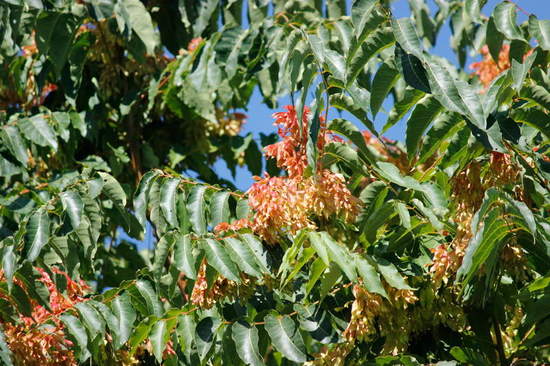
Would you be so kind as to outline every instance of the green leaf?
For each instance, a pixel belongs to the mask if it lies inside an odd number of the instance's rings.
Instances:
[[[4,365],[9,366],[13,366],[12,357],[13,355],[6,341],[6,339],[3,328],[4,327],[0,326],[0,359],[3,363]]]
[[[419,191],[423,191],[423,188],[418,181],[413,178],[409,176],[403,176],[399,170],[396,166],[390,163],[384,162],[378,162],[377,165],[379,169],[379,173],[385,178],[390,181],[403,187]]]
[[[407,153],[410,161],[415,157],[422,137],[425,131],[433,121],[443,110],[441,105],[433,95],[426,95],[417,105],[407,122],[406,138]]]
[[[433,127],[428,132],[424,141],[417,164],[422,164],[428,159],[432,157],[437,150],[448,145],[451,137],[464,127],[463,117],[456,113],[445,113],[440,115],[434,120]]]
[[[48,123],[44,117],[44,115],[36,115],[30,118],[25,118],[18,121],[17,125],[19,129],[27,139],[36,144],[44,147],[48,146],[52,147],[55,152],[58,148],[58,144],[56,136],[54,131]]]
[[[205,250],[207,259],[209,264],[214,268],[221,274],[228,279],[239,283],[241,282],[239,272],[237,268],[233,262],[230,258],[227,252],[223,246],[216,240],[212,239],[207,239],[203,241],[203,246]]]
[[[547,110],[550,110],[550,91],[544,87],[540,85],[525,85],[522,89],[520,94],[520,98],[533,102],[537,104],[541,107]]]
[[[237,201],[236,214],[236,218],[238,219],[249,218],[250,208],[248,204],[248,200],[246,199],[240,199]]]
[[[351,17],[356,37],[361,41],[365,38],[366,34],[364,34],[373,30],[371,28],[373,23],[378,24],[377,22],[373,22],[372,16],[375,11],[375,9],[379,2],[379,0],[357,0],[353,5],[351,12]]]
[[[108,306],[101,302],[93,300],[88,300],[86,303],[94,308],[101,316],[104,320],[103,328],[106,324],[110,331],[111,336],[113,339],[113,345],[116,346],[118,345],[118,337],[119,323],[117,318]]]
[[[247,245],[251,250],[255,258],[255,262],[259,265],[262,272],[265,273],[270,273],[269,255],[263,246],[262,242],[257,239],[254,235],[250,234],[242,234],[240,237],[243,243]]]
[[[310,231],[309,233],[308,231],[308,236],[310,244],[315,250],[319,256],[326,266],[329,266],[330,264],[329,254],[326,246],[323,240],[319,234],[318,232]]]
[[[205,186],[199,185],[195,185],[191,190],[187,204],[187,208],[190,214],[190,220],[193,230],[198,234],[205,234],[207,230],[206,229],[206,215],[205,211],[206,209],[205,196],[207,189]]]
[[[18,129],[13,126],[4,126],[0,130],[0,138],[11,153],[20,163],[27,167],[29,157],[27,151],[27,147],[25,142],[21,136]]]
[[[138,186],[134,200],[133,205],[135,215],[141,225],[145,228],[146,222],[146,213],[147,205],[149,197],[149,192],[154,181],[160,174],[160,170],[153,170],[146,173],[142,178]]]
[[[158,363],[162,363],[163,358],[163,354],[167,344],[170,338],[170,334],[177,322],[176,318],[168,320],[160,319],[154,324],[152,329],[149,335],[154,355]]]
[[[132,356],[136,352],[137,348],[141,345],[150,334],[153,325],[159,320],[155,317],[151,317],[145,319],[140,322],[133,332],[128,342],[129,352]]]
[[[194,334],[196,328],[196,324],[194,320],[193,314],[185,314],[178,317],[178,324],[176,330],[181,348],[185,355],[189,356],[192,351],[192,347],[194,342],[194,337],[188,336]]]
[[[455,80],[439,59],[433,57],[423,65],[427,68],[426,69],[431,89],[434,95],[444,107],[451,111],[459,113],[467,117],[474,125],[483,130],[486,126],[485,115],[484,111],[480,102],[480,97],[467,82],[460,80]]]
[[[522,41],[526,41],[525,40],[521,31],[517,25],[516,17],[516,13],[517,9],[515,4],[508,2],[502,2],[496,6],[493,12],[492,17],[494,20],[496,28],[509,39],[514,39]]]
[[[153,263],[152,271],[159,279],[162,274],[164,270],[167,258],[169,254],[170,250],[173,246],[175,241],[175,234],[172,232],[168,232],[160,238],[156,245],[155,250],[154,262]]]
[[[252,326],[245,322],[235,322],[232,326],[231,330],[232,332],[232,338],[235,343],[237,352],[242,361],[247,365],[258,366],[264,365],[262,358],[259,352],[258,344],[259,342],[258,331],[255,326]]]
[[[261,270],[257,262],[253,252],[250,247],[241,241],[235,238],[228,237],[223,239],[226,246],[229,255],[242,271],[254,277],[261,277],[262,275]]]
[[[27,259],[31,262],[37,259],[43,247],[45,246],[49,239],[50,233],[50,220],[45,207],[41,207],[32,214],[27,225],[26,241],[28,250],[27,255]]]
[[[355,267],[350,253],[348,248],[335,241],[329,234],[325,232],[321,232],[320,235],[323,240],[325,244],[331,260],[338,264],[338,265],[349,279],[354,282],[357,280],[357,276]]]
[[[153,24],[151,16],[143,4],[140,0],[121,0],[120,5],[127,17],[128,25],[139,37],[145,45],[147,54],[155,55],[155,49],[159,43],[159,37]]]
[[[189,235],[176,234],[176,248],[174,257],[176,265],[176,267],[179,271],[183,272],[185,276],[192,279],[196,279],[196,259],[193,253],[193,249]]]
[[[395,48],[395,53],[396,63],[399,70],[402,73],[407,84],[420,91],[427,93],[431,93],[431,90],[425,69],[420,59],[412,54],[406,53],[398,43]]]
[[[539,47],[546,51],[550,51],[550,20],[540,20],[534,15],[530,15],[528,25],[530,34],[537,40]]]
[[[104,183],[103,190],[108,197],[117,205],[121,208],[124,208],[126,205],[126,199],[127,201],[126,195],[122,187],[118,181],[114,177],[107,173],[103,172],[96,172],[102,178]]]
[[[420,90],[416,89],[406,88],[403,97],[398,101],[394,105],[390,113],[387,121],[382,129],[381,134],[385,133],[388,129],[392,127],[404,117],[408,112],[408,111],[426,94]]]
[[[21,171],[19,168],[1,155],[0,156],[0,177],[10,177],[13,175],[20,173]]]
[[[512,72],[513,83],[512,87],[517,91],[521,90],[523,83],[535,60],[537,55],[537,51],[535,51],[525,59],[523,63],[520,63],[514,59],[512,59],[511,74]]]
[[[388,299],[388,295],[381,282],[379,274],[374,266],[366,259],[357,254],[354,254],[355,265],[359,274],[363,281],[363,284],[368,291],[373,293],[377,293],[384,297]]]
[[[41,12],[36,21],[36,44],[41,53],[48,56],[54,66],[56,72],[59,76],[66,62],[78,23],[76,18],[70,14],[58,12]]]
[[[401,221],[401,225],[407,229],[411,229],[411,220],[409,212],[406,206],[403,202],[397,202],[395,206],[399,215]]]
[[[550,116],[538,109],[530,108],[532,109],[516,109],[512,111],[512,117],[515,121],[520,122],[526,125],[536,128],[546,135],[550,139]]]
[[[84,205],[81,198],[79,193],[75,191],[68,191],[60,193],[60,197],[64,211],[68,214],[71,222],[72,228],[75,229],[79,227],[80,225],[84,209]]]
[[[306,361],[305,346],[301,335],[292,318],[285,316],[276,316],[269,314],[264,318],[265,324],[265,328],[275,347],[278,351],[282,353],[285,358],[295,362],[302,363]]]
[[[230,193],[225,191],[218,191],[212,195],[210,202],[211,226],[214,228],[219,224],[223,222],[228,222],[230,217],[229,202]]]
[[[93,339],[98,335],[103,335],[105,328],[105,322],[99,312],[87,302],[81,302],[75,305],[76,308],[79,312],[81,318],[89,332]]]
[[[386,260],[382,258],[374,258],[377,266],[378,271],[383,277],[386,282],[391,286],[397,289],[404,290],[412,290],[412,289],[401,275],[393,264]]]
[[[198,353],[201,361],[205,359],[209,352],[214,342],[216,337],[216,333],[221,325],[221,323],[219,319],[211,317],[206,317],[200,321],[197,325],[194,337],[197,348]]]
[[[2,255],[2,268],[4,275],[6,281],[8,285],[8,290],[12,291],[11,290],[13,283],[13,277],[15,273],[17,266],[17,260],[16,256],[14,252],[14,245],[7,245],[3,248]]]
[[[347,60],[346,77],[346,86],[351,86],[370,59],[380,53],[381,51],[394,44],[395,40],[391,27],[379,27],[378,29],[368,36],[366,40],[360,47],[356,53],[350,53]]]
[[[111,332],[115,334],[116,336],[114,340],[114,348],[118,349],[127,342],[133,329],[133,325],[136,318],[136,313],[131,304],[130,298],[125,292],[115,298],[112,302],[111,305],[114,314],[117,320],[118,325],[116,329],[111,329]]]
[[[378,70],[374,78],[372,83],[370,104],[373,117],[374,118],[382,105],[382,104],[389,92],[393,87],[395,83],[399,78],[399,74],[397,70],[385,63],[384,62]]]
[[[395,207],[394,201],[388,201],[383,205],[375,210],[363,221],[362,226],[362,237],[370,243],[374,243],[379,235],[378,231],[382,226],[386,225],[391,218],[397,214]]]
[[[60,318],[67,328],[69,333],[75,338],[80,349],[80,363],[85,361],[91,356],[87,348],[88,342],[88,336],[85,328],[79,320],[79,319],[74,316],[65,313],[61,315],[60,314]]]
[[[322,89],[318,87],[316,95],[316,104],[313,116],[311,117],[310,122],[308,126],[308,132],[306,148],[306,153],[308,165],[312,170],[314,175],[317,171],[318,155],[318,151],[317,140],[318,140],[321,122],[320,116],[322,104],[321,101],[321,96],[320,92]]]
[[[489,49],[491,56],[494,60],[498,60],[499,56],[502,46],[504,38],[504,35],[497,29],[496,24],[494,17],[490,17],[490,18],[487,24],[486,35],[486,43]]]
[[[472,279],[479,270],[482,265],[486,267],[486,271],[490,273],[490,268],[495,266],[498,259],[495,255],[500,249],[504,242],[504,240],[510,233],[507,227],[507,223],[499,217],[498,209],[489,211],[489,214],[483,217],[484,222],[482,228],[478,230],[474,222],[479,220],[479,211],[474,217],[472,221],[472,227],[475,231],[473,237],[470,241],[466,250],[463,261],[457,273],[457,278],[466,284]]]
[[[143,298],[144,298],[147,305],[147,308],[150,313],[160,318],[163,314],[164,310],[161,303],[158,298],[157,294],[154,289],[150,282],[145,280],[136,280],[135,286]]]
[[[358,151],[359,155],[365,162],[370,163],[374,162],[376,159],[371,151],[368,149],[363,135],[355,125],[348,121],[340,118],[335,118],[337,119],[332,120],[328,128],[330,130],[340,134],[348,138],[358,147]]]
[[[323,261],[321,258],[318,258],[311,264],[309,274],[309,279],[306,286],[306,296],[308,296],[311,291],[315,286],[321,276],[328,267]]]
[[[420,39],[412,22],[411,18],[403,18],[399,19],[392,19],[392,28],[397,42],[406,52],[415,56],[419,59],[423,61],[423,48]]]
[[[157,362],[161,363],[162,361],[164,349],[166,348],[167,337],[166,336],[167,331],[166,326],[166,321],[162,319],[155,323],[150,333],[149,338],[150,338],[154,356],[155,356]]]
[[[178,222],[176,212],[176,203],[177,187],[180,182],[180,178],[169,178],[164,181],[161,187],[160,192],[160,207],[166,220],[173,228],[178,227]]]

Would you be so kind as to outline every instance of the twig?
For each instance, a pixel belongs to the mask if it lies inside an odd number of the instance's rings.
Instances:
[[[492,315],[493,325],[495,333],[495,337],[496,339],[498,356],[500,365],[502,366],[507,365],[507,362],[506,357],[504,351],[504,347],[502,338],[501,333],[500,326],[496,317],[493,313]]]
[[[528,12],[513,1],[511,0],[505,0],[512,4],[520,11],[529,17],[531,14],[532,16],[532,14]]]

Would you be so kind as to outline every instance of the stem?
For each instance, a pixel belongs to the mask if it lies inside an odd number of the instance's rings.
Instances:
[[[494,314],[492,316],[493,325],[495,334],[496,342],[496,346],[498,354],[499,362],[501,366],[509,364],[508,363],[508,362],[505,355],[502,337],[501,334],[500,326],[498,322],[498,320]]]

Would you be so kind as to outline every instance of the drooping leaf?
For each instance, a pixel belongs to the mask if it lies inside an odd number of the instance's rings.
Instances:
[[[254,255],[256,263],[260,266],[261,271],[264,273],[270,273],[269,253],[267,251],[263,246],[262,242],[255,237],[254,235],[250,234],[242,234],[240,237],[243,243],[247,245],[251,250]]]
[[[148,54],[153,55],[159,42],[158,35],[153,24],[150,13],[147,10],[142,2],[138,0],[122,0],[119,5],[124,15],[123,16],[128,22],[127,26],[129,26],[139,37],[145,45]]]
[[[247,365],[258,366],[264,365],[262,358],[260,355],[258,345],[259,342],[258,331],[255,326],[252,326],[244,322],[236,322],[231,326],[232,334],[232,338],[237,346],[236,350],[241,360],[247,364]]]
[[[427,95],[418,103],[407,122],[406,137],[407,154],[408,154],[410,160],[416,155],[423,133],[442,110],[442,106],[433,95]]]
[[[162,274],[170,251],[173,246],[176,239],[174,232],[168,232],[160,238],[156,245],[155,250],[155,255],[152,270],[152,272],[159,278]]]
[[[206,239],[203,243],[207,259],[209,264],[213,267],[221,274],[225,277],[231,280],[239,283],[241,282],[238,269],[235,264],[230,258],[225,248],[217,241],[213,239]]]
[[[185,274],[185,276],[192,279],[196,279],[196,259],[193,253],[193,249],[189,235],[185,235],[177,234],[176,237],[175,248],[176,246],[174,257],[177,269]]]
[[[79,227],[82,217],[84,210],[84,205],[81,198],[79,193],[75,191],[68,191],[60,193],[60,196],[64,211],[67,213],[70,219],[72,227],[75,229]]]
[[[260,265],[256,261],[255,255],[250,247],[243,242],[235,238],[227,237],[229,238],[224,238],[224,242],[229,255],[242,271],[254,277],[261,277],[261,272]]]
[[[135,286],[140,294],[143,298],[147,306],[148,311],[152,314],[160,318],[164,311],[161,303],[156,292],[150,282],[146,280],[136,280]]]
[[[160,202],[159,204],[162,211],[166,220],[171,227],[178,227],[178,224],[176,212],[176,197],[178,184],[180,183],[180,179],[176,178],[170,178],[163,182],[160,191]]]
[[[107,173],[103,172],[98,172],[98,175],[103,179],[104,183],[103,190],[108,197],[117,205],[123,209],[126,205],[126,194],[123,189],[119,182],[111,175]]]
[[[78,23],[76,18],[70,14],[58,12],[41,12],[36,22],[36,43],[41,53],[47,55],[54,65],[57,74],[59,74],[66,62]]]
[[[531,35],[535,37],[539,45],[543,50],[548,51],[550,50],[550,20],[540,20],[534,15],[530,15],[529,20],[529,31]]]
[[[367,259],[362,257],[358,255],[354,255],[355,264],[358,272],[362,279],[365,287],[369,292],[377,293],[384,297],[388,298],[387,292],[385,290],[380,279],[380,276],[376,269]]]
[[[4,332],[3,327],[0,327],[0,360],[7,366],[13,366],[12,355],[13,355],[6,341],[5,333]]]
[[[465,116],[476,126],[481,129],[485,129],[486,125],[485,115],[478,95],[468,83],[464,81],[454,79],[453,77],[439,59],[432,57],[425,65],[431,89],[434,95],[443,106],[450,110],[461,114]]]
[[[26,239],[28,251],[27,252],[27,259],[31,262],[37,259],[43,247],[45,246],[49,239],[50,233],[50,221],[48,213],[44,207],[42,207],[34,212],[27,224],[27,232]]]
[[[517,25],[516,14],[517,9],[515,4],[508,2],[502,2],[496,6],[492,15],[497,29],[509,39],[514,39],[524,41],[524,38],[521,31]]]
[[[406,53],[398,43],[395,48],[395,52],[396,64],[408,85],[420,91],[427,93],[431,93],[431,90],[424,66],[419,58],[412,54]],[[414,98],[414,94],[410,96]]]
[[[216,333],[221,325],[220,319],[211,317],[206,317],[197,324],[194,337],[197,348],[198,353],[201,361],[205,359],[211,349],[214,342],[216,338]]]
[[[381,258],[374,258],[378,270],[388,284],[393,287],[402,290],[410,290],[412,289],[406,282],[395,266],[391,263]]]
[[[146,221],[146,212],[149,195],[149,191],[153,182],[159,175],[159,170],[153,170],[146,173],[142,178],[140,182],[135,195],[133,204],[134,212],[136,217],[143,227],[145,227]]]
[[[44,115],[36,115],[30,118],[24,118],[18,121],[17,125],[19,129],[28,140],[40,146],[50,146],[55,152],[58,148],[58,144],[56,135],[54,131],[47,121]]]
[[[228,222],[230,217],[229,202],[230,193],[226,191],[220,191],[213,194],[210,201],[211,226],[215,227],[222,222]]]
[[[4,126],[0,130],[0,138],[11,153],[20,163],[27,167],[29,157],[27,152],[27,148],[26,144],[21,135],[16,127],[12,126]]]
[[[306,361],[305,346],[301,335],[292,318],[285,316],[277,316],[270,314],[264,318],[265,324],[265,328],[277,350],[283,354],[285,358],[295,362],[301,363]]]
[[[65,313],[60,316],[61,321],[64,323],[68,330],[68,333],[72,335],[75,338],[80,349],[80,361],[83,362],[87,360],[90,356],[88,349],[88,336],[85,328],[78,318],[74,316]]]
[[[193,230],[198,234],[202,234],[206,233],[206,201],[205,197],[207,189],[205,186],[199,185],[195,185],[191,190],[187,204],[187,208],[190,214],[189,219],[192,225]]]
[[[402,18],[400,19],[392,19],[392,26],[393,32],[398,43],[406,52],[415,56],[419,59],[423,61],[423,49],[422,45],[415,28],[410,18]]]
[[[379,69],[376,74],[373,81],[372,85],[371,94],[371,111],[374,117],[377,113],[388,93],[391,89],[397,80],[399,76],[398,71],[391,67],[385,62]]]
[[[136,313],[131,304],[130,298],[125,292],[115,298],[111,303],[111,306],[118,323],[118,327],[115,329],[109,329],[115,334],[114,343],[115,349],[118,349],[127,342],[130,337],[136,317]]]
[[[320,234],[326,247],[332,262],[333,261],[336,262],[342,271],[345,273],[349,280],[353,281],[357,281],[357,276],[356,269],[353,263],[353,260],[350,254],[348,249],[337,242],[326,232],[321,232]]]
[[[13,277],[16,270],[17,263],[17,259],[14,250],[14,245],[7,245],[3,248],[2,255],[2,268],[6,281],[8,285],[8,290],[12,291],[11,290],[13,283]]]
[[[94,338],[98,335],[103,335],[105,328],[105,322],[99,312],[93,307],[86,302],[81,302],[75,305],[76,308],[80,314],[80,318],[85,325],[92,338]]]

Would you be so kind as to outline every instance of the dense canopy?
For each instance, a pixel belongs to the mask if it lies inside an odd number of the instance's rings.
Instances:
[[[550,363],[550,21],[527,13],[511,1],[501,1],[493,10],[485,7],[486,0],[409,0],[410,17],[396,19],[389,0],[332,0],[3,0],[0,4],[0,360],[7,365],[404,365],[522,365]],[[240,133],[255,89],[275,112],[273,134]],[[256,176],[244,193],[214,171],[213,164],[221,158],[233,174],[244,167]],[[450,26],[453,61],[430,53],[442,28]],[[405,125],[404,141],[391,141],[382,135],[399,122]],[[153,248],[134,244],[147,234],[154,236]],[[276,100],[290,95],[291,105],[279,106]],[[383,128],[374,127],[383,115]]]

